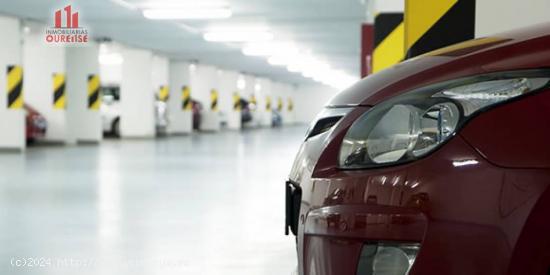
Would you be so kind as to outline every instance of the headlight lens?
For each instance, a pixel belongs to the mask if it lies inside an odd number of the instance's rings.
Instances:
[[[407,162],[429,154],[454,135],[459,127],[475,114],[485,109],[547,86],[549,80],[547,71],[529,71],[522,74],[514,73],[473,77],[438,84],[412,91],[377,105],[359,118],[348,131],[343,141],[340,152],[339,163],[342,168],[365,168]]]
[[[369,274],[376,275],[404,275],[408,274],[411,268],[414,263],[420,247],[418,244],[389,244],[376,243],[364,245],[360,257],[356,274],[359,275],[365,275]]]

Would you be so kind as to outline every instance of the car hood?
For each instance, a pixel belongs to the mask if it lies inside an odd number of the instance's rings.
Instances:
[[[468,41],[437,50],[406,61],[367,77],[335,96],[327,105],[331,107],[354,106],[358,105],[371,106],[392,97],[416,88],[443,81],[484,73],[546,67],[550,67],[550,24],[542,24],[537,26]]]

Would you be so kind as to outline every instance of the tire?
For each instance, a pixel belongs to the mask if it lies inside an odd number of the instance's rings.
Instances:
[[[113,122],[112,127],[112,134],[116,137],[120,138],[120,118],[116,118]]]

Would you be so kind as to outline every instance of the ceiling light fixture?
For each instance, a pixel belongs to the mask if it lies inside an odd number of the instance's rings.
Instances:
[[[139,7],[143,9],[194,9],[201,8],[199,9],[212,8],[216,8],[227,7],[229,6],[227,2],[222,1],[200,0],[202,1],[190,0],[156,0],[154,1],[149,1],[139,4]]]
[[[215,42],[246,42],[265,41],[269,41],[273,39],[274,35],[267,31],[248,31],[246,30],[240,31],[215,31],[207,32],[202,36],[206,41]]]
[[[271,42],[267,43],[263,42],[264,43],[250,43],[245,46],[242,50],[243,54],[249,56],[263,56],[284,55],[293,55],[298,53],[298,49],[294,45],[290,43],[283,43]]]
[[[193,20],[216,19],[223,19],[228,18],[232,16],[232,11],[228,8],[217,8],[209,9],[205,8],[185,9],[174,9],[165,8],[161,9],[149,9],[143,10],[143,14],[145,18],[156,20],[165,20],[184,19]]]

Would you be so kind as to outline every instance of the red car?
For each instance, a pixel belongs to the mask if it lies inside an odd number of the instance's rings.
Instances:
[[[47,127],[47,123],[44,117],[36,110],[25,103],[24,108],[26,115],[26,138],[27,142],[32,142],[37,139],[45,136],[46,131]]]
[[[333,98],[313,123],[299,152],[287,183],[287,230],[297,234],[299,275],[455,275],[550,274],[550,121],[550,24],[460,43],[407,61],[368,77]]]

